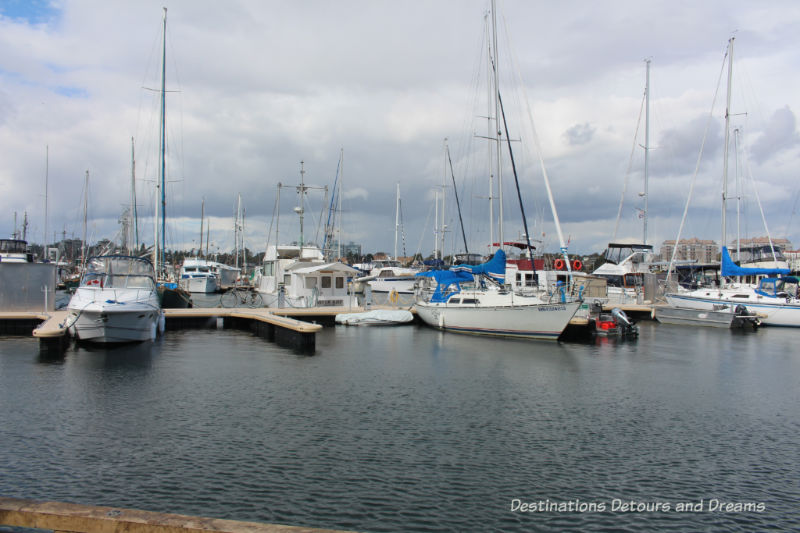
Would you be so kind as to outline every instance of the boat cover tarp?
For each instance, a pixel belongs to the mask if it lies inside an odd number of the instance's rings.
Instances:
[[[437,281],[437,287],[431,299],[432,302],[444,302],[451,296],[460,291],[460,283],[474,280],[473,275],[486,275],[503,284],[505,276],[506,255],[500,248],[488,262],[477,265],[473,265],[463,264],[454,266],[447,270],[436,270],[417,273],[416,276],[431,277]],[[451,285],[456,285],[455,293],[448,290]]]
[[[355,313],[346,313],[338,314],[334,317],[336,323],[351,325],[391,325],[407,323],[413,321],[413,315],[409,310],[373,310],[365,312]]]
[[[448,270],[434,270],[417,273],[416,276],[431,277],[435,279],[441,285],[448,285],[473,280],[473,275],[485,274],[501,283],[505,280],[506,253],[498,249],[490,261],[477,265],[462,264],[453,266]]]
[[[723,245],[722,250],[721,272],[722,276],[736,276],[759,275],[788,275],[791,269],[768,268],[746,267],[741,267],[735,264],[730,256],[727,247]]]

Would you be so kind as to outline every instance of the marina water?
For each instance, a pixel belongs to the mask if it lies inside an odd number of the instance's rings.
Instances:
[[[439,332],[419,326],[385,328],[333,327],[318,333],[315,355],[300,355],[242,331],[217,329],[169,331],[158,341],[112,348],[71,346],[61,358],[42,355],[35,339],[24,337],[0,337],[0,496],[112,506],[233,519],[365,531],[561,531],[565,530],[682,531],[796,530],[800,529],[798,443],[800,424],[800,360],[796,330],[737,331],[679,327],[641,321],[641,337],[631,341],[599,338],[587,344],[496,340]]]

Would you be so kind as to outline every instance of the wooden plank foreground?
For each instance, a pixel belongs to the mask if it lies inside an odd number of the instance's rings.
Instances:
[[[63,532],[84,533],[197,533],[214,532],[237,533],[346,533],[339,530],[321,529],[282,525],[219,519],[118,508],[82,505],[59,502],[40,502],[32,500],[0,497],[0,525],[44,529]]]

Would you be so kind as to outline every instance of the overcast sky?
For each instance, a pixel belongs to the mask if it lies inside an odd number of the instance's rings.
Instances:
[[[406,255],[433,251],[434,193],[446,177],[447,252],[463,249],[444,142],[449,146],[470,251],[486,252],[489,240],[489,168],[485,39],[489,0],[414,1],[142,1],[0,0],[0,234],[8,238],[27,211],[29,242],[42,242],[44,231],[45,182],[48,178],[48,239],[82,235],[84,174],[89,170],[89,239],[114,238],[131,190],[131,138],[135,138],[138,209],[142,241],[152,244],[154,191],[157,161],[162,6],[167,6],[167,247],[189,249],[198,245],[201,201],[211,222],[211,249],[229,250],[233,244],[233,217],[239,193],[245,210],[246,245],[263,252],[275,208],[277,184],[297,185],[303,160],[306,184],[332,188],[342,152],[342,240],[363,243],[365,252],[393,252],[395,240],[395,193],[399,182]],[[531,235],[549,252],[559,247],[541,172],[540,156],[551,184],[564,235],[571,252],[601,252],[612,238],[625,190],[617,238],[643,239],[644,119],[637,128],[645,85],[645,58],[651,58],[648,242],[657,246],[676,237],[692,181],[696,182],[682,236],[720,240],[726,77],[724,58],[728,40],[735,35],[731,121],[729,196],[736,197],[736,177],[741,184],[741,234],[748,237],[765,235],[759,199],[771,234],[800,244],[797,215],[800,142],[795,115],[800,107],[800,3],[793,1],[497,1],[500,86]],[[522,223],[507,154],[503,153],[505,239],[522,234]],[[288,243],[299,236],[296,191],[284,188],[280,196],[279,239]],[[316,240],[325,193],[314,189],[308,192],[304,238]],[[729,239],[736,235],[736,204],[728,212]]]

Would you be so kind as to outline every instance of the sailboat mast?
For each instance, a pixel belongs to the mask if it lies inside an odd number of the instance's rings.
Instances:
[[[304,176],[305,172],[304,167],[304,163],[305,162],[301,161],[301,168],[300,172],[301,178],[301,183],[298,189],[299,195],[299,206],[297,211],[299,215],[300,227],[300,234],[299,245],[300,255],[302,258],[302,253],[304,242],[304,197],[305,193]]]
[[[723,164],[722,195],[722,224],[721,247],[726,245],[727,228],[726,227],[727,195],[728,159],[730,131],[730,114],[732,83],[732,72],[733,54],[734,36],[729,41],[728,69],[727,94],[725,118],[725,134]]]
[[[397,260],[398,254],[398,241],[399,223],[400,201],[400,186],[399,181],[396,185],[396,209],[395,230],[394,253],[393,259]]]
[[[204,236],[204,197],[201,202],[201,217],[200,236],[198,252],[198,257],[202,257],[203,242]]]
[[[492,139],[496,136],[492,132],[493,128],[492,123],[492,113],[491,109],[493,100],[492,93],[492,84],[488,81],[493,70],[492,63],[492,47],[489,43],[491,36],[491,31],[487,19],[486,23],[487,53],[487,89],[488,93],[487,102],[487,139]],[[493,143],[488,141],[488,155],[487,160],[489,164],[489,228],[490,238],[489,243],[490,247],[494,240],[494,173],[492,170],[493,152],[492,154]],[[484,18],[488,19],[488,15]]]
[[[492,19],[493,63],[494,97],[495,109],[495,134],[496,148],[495,152],[496,160],[496,170],[498,178],[499,222],[498,228],[499,234],[499,245],[502,250],[504,239],[504,226],[502,173],[501,166],[501,133],[499,121],[500,115],[498,97],[499,93],[498,70],[498,56],[496,14],[496,1],[492,0],[491,7]]]
[[[165,144],[166,140],[165,125],[165,101],[166,53],[166,36],[167,8],[163,7],[163,28],[162,51],[161,99],[160,114],[160,169],[161,201],[161,222],[161,256],[160,261],[163,269],[165,261],[165,222],[166,218],[165,213],[166,209],[165,190]]]
[[[81,255],[81,263],[82,267],[85,266],[86,261],[87,239],[87,229],[88,207],[88,192],[89,172],[87,169],[85,174],[84,197],[83,224],[82,246]]]
[[[48,217],[48,192],[49,170],[49,145],[46,145],[46,161],[45,184],[45,192],[44,215],[44,230],[43,253],[43,259],[48,260],[47,245]]]
[[[643,224],[643,244],[647,244],[648,215],[649,183],[649,142],[650,128],[649,121],[650,99],[650,69],[651,59],[646,59],[646,75],[645,98],[646,109],[645,118],[645,144],[644,148],[645,152],[644,161],[644,201]]]
[[[132,229],[133,233],[131,241],[135,246],[131,252],[132,256],[139,247],[138,218],[136,200],[135,162],[135,150],[134,139],[132,136],[131,141],[131,200],[130,213],[133,220]]]
[[[343,147],[340,153],[340,175],[337,195],[338,207],[338,216],[339,226],[337,240],[337,257],[341,260],[342,254],[342,247],[341,243],[342,239],[342,183],[344,174]]]

